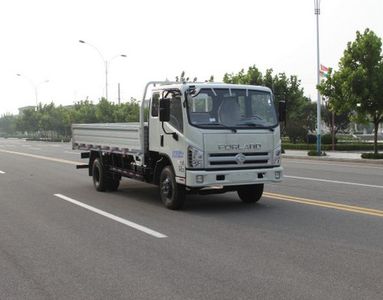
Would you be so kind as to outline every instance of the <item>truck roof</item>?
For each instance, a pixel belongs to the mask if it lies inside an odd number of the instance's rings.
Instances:
[[[246,85],[236,84],[216,83],[207,82],[205,83],[177,83],[166,85],[157,86],[156,89],[162,89],[175,88],[179,89],[183,92],[187,90],[188,88],[193,87],[197,88],[198,89],[206,88],[221,89],[247,89],[263,91],[267,92],[271,92],[272,91],[268,87],[255,85]]]

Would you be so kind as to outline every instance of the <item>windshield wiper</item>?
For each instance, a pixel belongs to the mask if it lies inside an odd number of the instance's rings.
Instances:
[[[264,126],[256,123],[250,122],[243,122],[245,123],[241,123],[237,125],[245,125],[247,126],[256,128],[261,129],[267,129],[273,132],[274,132],[274,128],[270,126]]]
[[[255,114],[249,117],[245,117],[241,119],[243,120],[253,120],[254,119],[263,120],[263,118]]]
[[[230,130],[234,133],[238,132],[237,131],[237,129],[233,127],[228,126],[221,123],[199,123],[195,125],[200,125],[204,126],[209,125],[213,125],[217,126],[217,125],[225,128]]]

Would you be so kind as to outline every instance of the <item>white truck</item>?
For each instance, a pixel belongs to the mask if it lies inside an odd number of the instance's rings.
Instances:
[[[160,197],[165,206],[170,209],[180,209],[184,203],[185,195],[189,193],[221,193],[229,191],[237,191],[241,200],[246,203],[255,203],[262,197],[264,183],[281,181],[283,169],[281,165],[281,145],[279,121],[283,121],[285,112],[284,103],[280,102],[278,118],[273,99],[273,94],[269,88],[259,86],[207,83],[184,83],[150,82],[146,85],[141,105],[139,123],[76,124],[72,124],[72,149],[85,150],[81,154],[81,158],[88,158],[87,164],[77,166],[77,168],[87,168],[97,191],[117,191],[122,176],[158,185]]]

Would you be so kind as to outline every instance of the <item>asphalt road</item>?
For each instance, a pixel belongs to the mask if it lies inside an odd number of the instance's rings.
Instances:
[[[204,196],[189,196],[183,211],[171,211],[164,208],[159,200],[156,187],[124,179],[118,193],[100,193],[95,191],[86,170],[76,170],[74,164],[80,161],[78,154],[70,149],[70,144],[57,144],[0,139],[0,299],[383,299],[383,166],[334,162],[322,162],[287,159],[283,161],[286,177],[283,183],[267,185],[263,199],[255,205],[243,205],[235,193]]]

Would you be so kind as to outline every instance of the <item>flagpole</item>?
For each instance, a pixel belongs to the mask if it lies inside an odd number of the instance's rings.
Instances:
[[[320,68],[319,37],[319,26],[320,4],[320,0],[314,0],[314,2],[315,10],[314,10],[316,17],[317,39],[317,85],[321,84],[320,83]],[[319,89],[317,87],[317,155],[321,155],[321,102]]]

